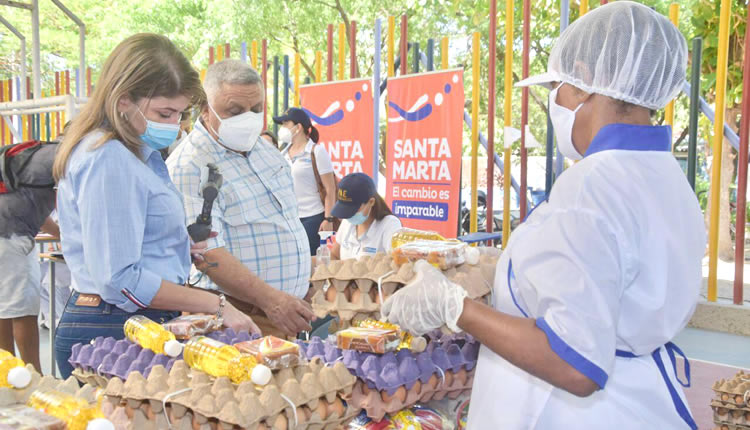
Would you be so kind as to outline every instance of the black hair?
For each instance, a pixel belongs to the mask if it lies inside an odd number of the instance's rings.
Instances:
[[[371,213],[374,217],[375,220],[380,221],[384,219],[387,215],[392,215],[392,212],[385,201],[380,195],[376,193],[373,197],[375,201],[373,208],[371,209]]]
[[[311,139],[314,143],[318,143],[319,141],[319,133],[317,129],[317,128],[311,125],[309,129],[305,129],[304,125],[302,125],[303,132],[304,132],[307,137]],[[294,121],[291,121],[294,125],[300,124],[302,124]]]

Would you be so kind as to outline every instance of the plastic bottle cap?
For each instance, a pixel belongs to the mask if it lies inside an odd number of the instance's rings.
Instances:
[[[480,252],[477,248],[473,247],[468,247],[466,248],[465,257],[466,263],[472,265],[476,265],[479,263],[480,257]]]
[[[251,379],[253,383],[257,385],[264,386],[270,382],[272,375],[271,369],[265,365],[259,364],[253,368],[251,375]]]
[[[87,425],[86,430],[115,430],[113,423],[107,419],[103,418],[98,418],[90,421]]]
[[[164,348],[165,354],[173,358],[178,357],[183,350],[184,345],[176,340],[169,340],[164,344]]]
[[[27,369],[23,367],[17,367],[10,370],[7,377],[8,383],[12,386],[18,389],[22,389],[26,387],[30,384],[32,377],[31,372]]]

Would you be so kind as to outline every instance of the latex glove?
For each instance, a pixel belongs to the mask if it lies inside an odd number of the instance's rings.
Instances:
[[[416,335],[421,335],[441,327],[445,325],[455,332],[461,331],[457,325],[458,320],[463,311],[464,300],[468,293],[461,287],[449,281],[442,272],[425,261],[421,260],[414,264],[416,276],[410,283],[390,297],[383,303],[381,313],[387,320]]]

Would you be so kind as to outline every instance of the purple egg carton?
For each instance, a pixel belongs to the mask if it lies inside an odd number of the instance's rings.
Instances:
[[[115,377],[125,380],[131,372],[138,372],[147,378],[152,368],[157,365],[163,365],[169,372],[175,361],[183,359],[182,353],[176,359],[163,354],[155,354],[152,350],[142,348],[126,339],[118,340],[112,337],[98,337],[88,344],[77,344],[73,346],[69,362],[73,367],[88,372],[99,374],[108,378]],[[247,332],[236,333],[231,327],[226,329],[208,334],[210,338],[232,345],[240,342],[259,338],[259,335],[251,335]]]
[[[476,365],[479,348],[478,341],[467,335],[459,337],[452,336],[431,337],[438,340],[432,341],[424,352],[418,353],[403,349],[394,353],[380,354],[367,353],[350,350],[340,350],[334,344],[315,337],[308,342],[297,341],[308,360],[319,358],[328,363],[342,360],[349,371],[365,382],[371,389],[384,390],[391,396],[400,386],[405,386],[407,390],[411,389],[418,380],[425,384],[433,375],[448,372],[457,372],[462,369],[470,372]]]

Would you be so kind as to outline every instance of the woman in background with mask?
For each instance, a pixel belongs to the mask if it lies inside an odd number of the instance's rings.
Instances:
[[[391,238],[395,232],[401,228],[401,222],[391,211],[381,196],[377,194],[373,180],[364,173],[354,173],[343,178],[339,185],[337,200],[332,212],[333,216],[343,220],[336,236],[336,242],[331,253],[333,259],[350,259],[378,253],[388,253],[391,248]]]
[[[55,345],[57,364],[63,378],[67,378],[73,370],[68,362],[73,344],[86,343],[98,336],[124,338],[123,323],[134,314],[144,315],[158,322],[164,322],[183,312],[215,314],[223,317],[224,324],[237,330],[258,330],[253,321],[222,298],[209,292],[185,288],[191,265],[191,254],[199,259],[206,246],[205,242],[191,246],[180,194],[171,181],[159,151],[173,143],[178,136],[180,119],[188,107],[205,99],[199,76],[184,56],[168,38],[153,34],[137,34],[121,42],[107,58],[92,96],[65,134],[54,163],[54,176],[59,181],[57,199],[62,244],[67,265],[71,272],[73,292],[67,304],[56,333]]]
[[[497,265],[492,308],[467,299],[465,290],[449,281],[431,265],[417,262],[418,281],[398,291],[383,304],[382,315],[417,335],[445,325],[456,331],[463,330],[481,342],[468,421],[468,429],[697,429],[682,391],[675,356],[682,352],[670,341],[685,327],[695,308],[702,282],[701,263],[707,240],[700,206],[671,150],[671,126],[652,126],[651,111],[662,108],[679,93],[686,75],[687,47],[684,37],[667,18],[643,5],[619,0],[597,8],[578,19],[564,31],[551,51],[547,73],[525,80],[518,85],[544,84],[552,88],[549,98],[550,116],[561,153],[577,161],[558,178],[547,202],[541,204],[512,235]]]
[[[297,199],[300,219],[306,231],[310,246],[311,255],[315,255],[320,243],[318,231],[334,231],[334,219],[331,213],[336,197],[336,187],[332,162],[330,157],[323,145],[318,145],[319,137],[318,131],[312,124],[310,118],[304,110],[299,108],[290,108],[284,115],[273,118],[275,123],[280,125],[278,136],[280,144],[287,144],[282,153],[291,166],[295,192]]]

